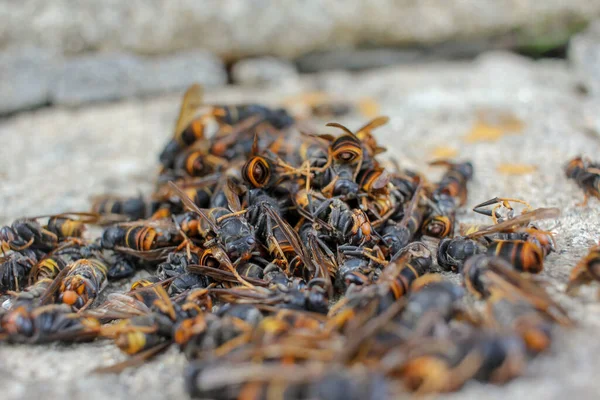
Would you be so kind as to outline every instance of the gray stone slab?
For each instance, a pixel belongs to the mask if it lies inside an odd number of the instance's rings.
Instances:
[[[183,90],[193,83],[200,83],[206,86],[224,85],[227,81],[227,74],[222,61],[211,53],[200,51],[194,51],[154,57],[143,57],[125,53],[94,53],[84,56],[79,56],[66,59],[58,75],[57,81],[51,86],[51,99],[54,104],[73,106],[79,106],[91,102],[115,100]]]
[[[244,59],[237,62],[232,66],[231,73],[233,83],[252,86],[261,85],[278,84],[287,80],[293,80],[298,78],[298,72],[294,63],[280,58],[272,57],[257,57]]]
[[[13,50],[0,53],[0,115],[31,108],[49,103],[49,96],[50,86],[56,76],[56,55],[54,51],[37,48],[29,48],[27,49]]]
[[[305,55],[296,60],[299,70],[304,73],[317,72],[327,70],[337,70],[344,69],[353,71],[384,67],[389,65],[422,62],[425,57],[425,51],[414,49],[395,49],[378,48],[374,49],[343,49],[324,52],[318,52]]]
[[[133,78],[135,82],[137,95],[146,95],[180,91],[195,83],[200,83],[205,86],[219,86],[227,83],[227,74],[223,62],[217,57],[209,52],[199,51],[193,51],[162,56],[141,58],[141,71]]]
[[[0,48],[34,45],[69,53],[80,53],[98,50],[131,51],[147,54],[166,53],[188,49],[201,48],[228,58],[268,54],[292,58],[313,51],[360,45],[365,43],[377,45],[428,44],[463,38],[477,39],[495,37],[499,34],[516,32],[533,42],[545,40],[546,32],[565,31],[565,38],[573,27],[600,15],[600,2],[593,0],[484,0],[478,1],[440,0],[351,0],[342,2],[313,0],[294,2],[284,0],[234,1],[156,0],[151,2],[119,1],[22,0],[0,2]]]
[[[587,30],[573,37],[570,44],[568,54],[569,60],[573,66],[576,75],[584,87],[595,95],[600,97],[600,21],[597,21],[590,25]]]
[[[142,76],[143,70],[142,62],[137,57],[124,53],[110,53],[108,54],[93,54],[66,60],[62,69],[52,90],[52,103],[57,104],[62,104],[74,106],[96,101],[110,101],[135,96],[137,88],[134,77]]]

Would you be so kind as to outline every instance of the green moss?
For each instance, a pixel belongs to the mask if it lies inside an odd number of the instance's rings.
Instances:
[[[534,57],[538,57],[565,47],[571,37],[585,29],[588,25],[588,21],[570,19],[558,21],[548,21],[537,25],[533,27],[523,28],[515,32],[516,42],[516,47],[522,53]]]

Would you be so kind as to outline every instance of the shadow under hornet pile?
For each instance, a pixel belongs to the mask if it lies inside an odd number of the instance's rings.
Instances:
[[[439,182],[430,182],[419,173],[377,159],[383,151],[372,133],[377,127],[384,131],[387,117],[377,117],[354,132],[337,123],[328,123],[331,133],[319,134],[305,121],[298,121],[285,110],[256,105],[204,106],[200,87],[192,85],[184,97],[174,136],[160,155],[162,168],[151,198],[119,198],[108,196],[97,198],[91,212],[20,219],[0,231],[3,255],[0,285],[6,296],[0,321],[0,340],[13,343],[75,342],[108,339],[131,357],[125,362],[96,371],[115,373],[140,364],[173,344],[190,360],[183,379],[187,392],[194,397],[227,398],[385,398],[400,391],[423,393],[457,391],[469,380],[504,383],[521,375],[529,361],[550,348],[555,330],[574,325],[567,312],[531,274],[541,272],[546,256],[556,249],[552,233],[539,227],[539,221],[559,218],[558,208],[533,208],[519,199],[495,198],[477,205],[475,211],[490,217],[488,225],[457,227],[455,212],[466,203],[468,182],[474,174],[472,163],[438,160],[431,164],[446,170]],[[567,172],[589,195],[598,196],[598,167],[579,157],[570,163]],[[598,252],[593,250],[573,272],[569,291],[598,277]],[[102,295],[102,290],[144,268],[153,274],[134,283],[129,290]],[[460,273],[462,286],[438,273],[433,258],[442,269]],[[85,232],[86,225],[102,225],[102,236],[91,240]],[[439,242],[434,255],[426,243]],[[483,307],[476,307],[470,299],[483,299]],[[319,105],[318,114],[336,111]]]

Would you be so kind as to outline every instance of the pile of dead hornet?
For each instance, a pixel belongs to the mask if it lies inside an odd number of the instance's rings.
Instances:
[[[379,399],[404,391],[441,392],[458,390],[469,380],[502,383],[519,376],[532,358],[550,348],[555,331],[574,325],[566,312],[532,276],[542,270],[545,257],[555,249],[553,233],[539,228],[539,221],[557,219],[560,210],[553,208],[532,208],[520,199],[496,198],[482,203],[473,210],[489,217],[489,225],[457,227],[455,211],[465,204],[473,167],[469,162],[434,161],[445,172],[439,182],[430,182],[418,173],[377,159],[386,150],[377,144],[373,131],[388,122],[386,117],[375,118],[355,132],[338,123],[327,124],[335,134],[318,134],[292,117],[287,111],[258,105],[208,106],[202,103],[202,88],[193,85],[185,94],[174,135],[160,155],[161,169],[154,192],[148,199],[107,196],[95,199],[92,211],[20,219],[0,230],[1,249],[0,290],[5,299],[0,316],[0,342],[13,343],[79,342],[108,339],[131,357],[124,362],[97,371],[114,373],[139,364],[174,345],[190,360],[184,380],[190,396],[222,399],[251,398],[300,398]],[[588,195],[600,197],[600,167],[581,157],[570,161],[565,171]],[[600,247],[596,247],[574,268],[567,290],[572,293],[581,285],[600,279]],[[110,283],[140,274],[140,270],[149,271],[122,294]],[[440,270],[461,274],[462,286],[445,278]],[[89,238],[95,229],[101,237]]]

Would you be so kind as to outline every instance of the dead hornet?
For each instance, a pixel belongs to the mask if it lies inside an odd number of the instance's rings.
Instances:
[[[105,326],[102,330],[102,336],[113,338],[115,343],[124,353],[132,355],[162,348],[164,344],[171,342],[175,324],[178,320],[188,318],[196,314],[193,310],[190,314],[174,304],[162,286],[158,285],[150,288],[142,288],[141,291],[151,295],[144,298],[139,291],[139,296],[132,300],[127,300],[123,297],[117,298],[103,306],[109,313],[113,310],[118,312],[122,310],[122,306],[126,305],[135,314],[111,326]]]
[[[548,251],[552,248],[552,239],[547,232],[541,231],[534,227],[527,227],[531,222],[544,219],[557,218],[561,212],[556,208],[539,208],[491,226],[484,227],[466,235],[449,239],[445,239],[440,242],[437,255],[438,263],[443,269],[455,271],[459,270],[466,260],[471,256],[485,252],[491,255],[496,255],[504,258],[513,264],[516,270],[535,273],[542,271],[543,265],[543,260]],[[519,239],[514,239],[516,234]]]
[[[9,310],[24,305],[32,307],[47,293],[53,283],[53,279],[43,278],[30,285],[20,292],[8,292],[12,296],[2,304],[2,308]]]
[[[423,243],[418,242],[414,242],[401,251],[406,252],[406,258],[400,257],[399,261],[392,261],[383,268],[379,277],[376,283],[379,287],[386,287],[394,301],[408,294],[414,282],[420,277],[430,272],[432,261],[431,253]]]
[[[122,215],[132,220],[137,220],[146,218],[148,213],[148,205],[141,196],[135,197],[126,197],[111,195],[105,195],[101,196],[97,196],[92,198],[91,212],[95,214],[104,215],[112,214],[115,215]]]
[[[71,217],[75,214],[64,214],[60,215],[50,216],[46,228],[49,231],[55,234],[60,240],[71,237],[78,238],[82,236],[85,228],[86,219],[75,219]],[[88,220],[90,221],[94,221],[98,218],[93,217]]]
[[[342,244],[359,245],[367,243],[371,243],[374,237],[374,230],[365,212],[357,208],[351,208],[346,202],[341,199],[336,197],[323,202],[315,210],[312,218],[316,217],[326,222],[328,227],[330,227],[330,232],[322,234],[337,243]]]
[[[471,257],[477,254],[481,254],[486,252],[488,242],[470,238],[460,236],[451,239],[449,238],[445,238],[440,241],[437,251],[437,258],[438,264],[443,270],[457,272],[461,270],[464,263]]]
[[[228,289],[208,289],[211,294],[226,302],[241,302],[251,304],[261,304],[278,308],[286,309],[310,311],[322,314],[326,314],[329,308],[329,298],[327,293],[325,282],[321,279],[316,278],[306,283],[302,280],[297,279],[292,281],[285,276],[282,272],[280,275],[284,283],[280,283],[273,280],[268,288],[262,287],[235,287]],[[265,280],[269,280],[268,274],[265,274]]]
[[[263,314],[260,309],[253,305],[249,304],[224,304],[218,308],[215,314],[220,317],[224,317],[224,316],[236,318],[244,321],[252,325],[252,326],[256,326],[263,318]]]
[[[212,106],[228,115],[224,118],[216,118],[220,128],[211,139],[210,154],[232,160],[242,156],[246,157],[251,151],[254,135],[259,132],[264,132],[268,138],[273,139],[269,145],[275,152],[285,146],[283,140],[284,130],[288,128],[294,124],[294,120],[284,109],[273,109],[257,104],[247,104],[245,105],[223,106]]]
[[[366,151],[364,164],[371,165],[374,157],[386,151],[386,148],[379,146],[372,132],[375,129],[388,123],[390,118],[386,116],[379,116],[368,122],[357,130],[355,134],[357,138],[361,141],[363,147]]]
[[[55,253],[50,253],[33,266],[29,275],[29,283],[33,284],[41,280],[48,279],[52,280],[64,269],[67,264],[63,257]]]
[[[576,183],[584,192],[584,201],[579,205],[586,206],[590,196],[600,199],[600,164],[593,163],[588,159],[579,156],[570,161],[567,165],[565,169],[566,176],[570,179],[573,179]]]
[[[25,306],[19,306],[0,316],[0,341],[4,341],[16,343],[46,343],[58,341],[71,342],[89,341],[97,337],[100,331],[100,322],[96,319],[71,312],[70,306],[61,305],[48,305],[32,308]]]
[[[175,277],[170,287],[170,291],[175,290],[183,290],[207,287],[212,283],[220,283],[224,287],[228,288],[237,286],[241,283],[247,287],[264,286],[268,286],[268,282],[263,280],[265,265],[270,264],[267,260],[254,256],[248,260],[239,260],[234,264],[227,256],[222,249],[215,247],[212,247],[201,250],[195,257],[193,252],[191,258],[187,256],[186,266],[183,273]]]
[[[522,374],[526,364],[527,355],[524,344],[520,337],[510,334],[506,334],[485,332],[472,332],[465,337],[452,338],[445,340],[439,339],[425,342],[410,349],[408,356],[400,357],[392,352],[384,358],[383,364],[391,364],[387,374],[401,379],[407,389],[421,393],[449,392],[459,390],[469,379],[475,379],[483,382],[504,383]],[[408,359],[395,365],[401,358]]]
[[[390,193],[393,187],[390,185],[391,175],[387,173],[385,169],[380,167],[372,167],[374,168],[362,170],[357,179],[359,184],[360,192],[358,195],[360,201],[359,205],[362,210],[371,214],[378,219],[381,218],[392,210],[397,209],[397,198]]]
[[[211,207],[217,205],[213,205],[213,199],[217,194],[219,184],[219,180],[223,178],[223,173],[215,173],[201,178],[190,178],[176,179],[170,178],[164,182],[158,182],[158,188],[152,196],[152,209],[153,213],[151,219],[158,220],[182,213],[185,209],[181,201],[168,184],[169,181],[175,181],[178,186],[187,194],[198,207],[203,208]]]
[[[399,223],[389,219],[381,231],[381,238],[385,244],[387,255],[390,258],[396,254],[402,249],[407,246],[419,231],[423,220],[423,210],[419,207],[420,185],[415,191],[411,201],[404,210],[404,216]]]
[[[56,247],[58,243],[58,239],[57,235],[42,227],[39,222],[33,219],[18,219],[9,226],[0,227],[0,248],[4,254],[10,250],[15,251],[21,251],[30,248],[45,251],[49,251]]]
[[[164,167],[171,168],[177,155],[183,150],[197,142],[207,138],[207,125],[214,120],[219,127],[229,127],[253,118],[259,122],[263,122],[278,130],[291,126],[294,122],[293,118],[283,109],[272,109],[256,104],[225,106],[208,106],[206,112],[199,115],[198,111],[203,104],[202,86],[196,84],[191,86],[184,95],[180,111],[175,128],[174,137],[169,141],[160,155],[160,160]],[[210,149],[210,153],[220,155],[224,153],[224,147],[228,144],[228,141]]]
[[[413,171],[404,169],[399,166],[395,160],[393,160],[395,165],[395,171],[390,173],[391,194],[395,197],[397,202],[401,204],[407,203],[411,199],[414,197],[414,193],[422,182],[424,182],[424,178]],[[394,216],[390,217],[395,220],[403,218],[402,216],[394,218]]]
[[[357,182],[357,178],[363,164],[364,157],[364,153],[361,141],[358,137],[348,129],[342,125],[337,123],[328,123],[327,126],[335,127],[340,129],[345,133],[336,138],[330,135],[319,135],[320,138],[330,141],[329,152],[329,156],[332,161],[332,167],[334,174],[332,182],[322,189],[322,193],[331,193],[332,196],[341,196],[354,197],[359,190],[359,186]]]
[[[404,278],[412,280],[416,271],[409,270],[402,272],[401,266],[410,258],[405,256],[398,260],[399,264],[393,267],[395,276],[386,279],[380,284],[367,286],[359,291],[351,293],[331,308],[329,325],[336,329],[351,330],[359,326],[367,324],[369,320],[387,315],[388,323],[393,325],[388,334],[380,335],[378,339],[385,342],[384,350],[405,343],[416,335],[422,337],[431,336],[439,325],[445,325],[453,318],[461,313],[461,308],[458,303],[464,296],[464,290],[459,286],[447,281],[442,281],[438,275],[426,274],[411,282],[409,295],[404,297]],[[418,260],[412,267],[420,268],[422,260]]]
[[[499,330],[504,329],[517,333],[522,339],[527,349],[530,353],[535,354],[545,351],[550,347],[552,340],[552,335],[555,325],[555,321],[547,316],[541,313],[529,302],[524,299],[515,298],[514,296],[506,295],[496,292],[486,300],[487,307],[486,318],[492,329]]]
[[[73,307],[76,310],[87,308],[96,298],[100,292],[107,285],[107,266],[101,261],[97,259],[80,259],[66,267],[67,272],[60,284],[58,301]]]
[[[378,272],[382,267],[388,263],[379,247],[368,248],[364,246],[338,245],[337,270],[335,276],[335,287],[340,293],[345,293],[352,287],[359,287],[369,285],[375,281]]]
[[[558,323],[567,326],[574,325],[564,308],[554,301],[549,295],[546,290],[530,278],[522,275],[508,262],[501,258],[482,254],[474,256],[467,260],[461,272],[465,288],[477,298],[488,298],[494,295],[502,295],[516,299],[521,299],[527,302],[539,312],[549,317]]]
[[[83,258],[92,258],[101,257],[103,253],[98,241],[92,242],[87,242],[80,239],[70,239],[62,242],[61,245],[51,252],[46,254],[32,269],[29,275],[29,284],[34,283],[41,279],[55,279],[60,273],[68,264]],[[114,263],[117,267],[119,264],[118,260],[115,260]]]
[[[302,169],[307,165],[311,173],[312,178],[309,187],[319,189],[327,186],[332,181],[334,173],[331,168],[331,159],[329,155],[329,147],[316,137],[310,134],[305,133],[301,138],[302,141],[295,154],[297,159],[295,160],[298,165],[302,165]]]
[[[180,321],[174,328],[174,339],[188,359],[192,360],[206,358],[211,358],[215,356],[223,357],[248,344],[254,328],[263,320],[262,315],[258,309],[251,305],[234,305],[231,309],[220,311],[218,315],[207,313],[198,315],[194,317]]]
[[[363,159],[363,150],[361,141],[352,132],[342,125],[337,123],[328,123],[327,126],[335,127],[341,129],[344,133],[338,137],[328,134],[314,134],[308,135],[317,138],[329,143],[326,159],[323,159],[323,154],[317,145],[313,145],[304,150],[304,153],[314,148],[319,151],[312,150],[313,155],[308,160],[311,166],[310,170],[315,173],[313,184],[318,185],[322,192],[329,197],[334,196],[345,196],[354,197],[359,190],[359,186],[356,180],[362,165]],[[313,161],[318,154],[319,158]],[[315,167],[311,167],[314,163]]]
[[[314,261],[316,255],[312,255],[304,245],[299,235],[279,214],[276,209],[272,208],[269,204],[265,203],[262,205],[264,216],[266,217],[265,244],[267,251],[273,258],[272,262],[285,270],[286,275],[291,276],[299,276],[309,281],[315,278],[323,279],[326,284],[328,289],[330,289],[330,275],[327,265],[321,264],[317,265]]]
[[[109,268],[107,272],[107,278],[111,281],[119,280],[130,277],[134,275],[138,268],[138,262],[134,257],[124,254],[119,253],[115,253],[112,258],[109,259]]]
[[[217,349],[219,355],[223,356],[225,348],[228,353],[226,358],[232,361],[241,362],[249,360],[256,362],[260,361],[267,363],[285,361],[289,363],[319,360],[331,360],[334,354],[333,347],[339,344],[340,335],[330,333],[323,323],[325,317],[294,310],[279,310],[275,314],[264,317],[256,326],[246,325],[244,332],[226,342]],[[238,331],[241,325],[238,321],[237,325]]]
[[[136,356],[124,362],[100,369],[96,372],[106,372],[117,373],[130,366],[138,365],[153,356],[165,350],[173,341],[173,336],[175,329],[175,324],[179,321],[193,318],[204,311],[194,304],[189,304],[188,298],[196,295],[190,294],[183,304],[175,304],[169,297],[160,282],[153,284],[141,281],[139,285],[134,284],[135,289],[128,296],[115,293],[110,295],[106,303],[96,309],[86,312],[106,320],[123,319],[115,324],[102,326],[101,336],[112,338],[116,344],[124,353]]]
[[[162,301],[169,296],[165,294],[163,282],[152,278],[150,279],[142,279],[134,282],[131,286],[131,290],[125,294],[119,293],[112,293],[108,294],[106,299],[100,306],[85,311],[85,314],[97,318],[104,323],[116,320],[122,320],[131,318],[137,316],[142,316],[152,313],[151,307],[158,301]],[[165,302],[162,308],[167,309],[173,302]]]
[[[114,327],[118,332],[114,334],[114,343],[120,350],[129,355],[134,355],[156,347],[162,344],[170,337],[173,326],[173,322],[164,315],[157,313],[152,313],[142,316],[138,316],[119,322]],[[108,335],[105,331],[102,335]]]
[[[129,255],[151,261],[164,259],[169,251],[173,249],[173,245],[179,237],[179,233],[171,221],[165,220],[156,221],[144,220],[134,222],[115,224],[108,227],[104,230],[100,243],[102,248]]]
[[[395,173],[390,173],[390,182],[388,183],[389,191],[388,195],[381,194],[372,198],[369,202],[369,210],[376,218],[373,222],[374,226],[379,227],[386,224],[389,221],[399,222],[406,217],[407,205],[410,205],[413,200],[420,201],[424,196],[420,190],[424,185],[424,179],[418,175],[406,170],[406,171]],[[421,220],[424,215],[424,210],[421,211]],[[422,208],[422,204],[418,203],[418,208]],[[422,222],[422,220],[419,224],[419,229]]]
[[[289,165],[282,160],[275,154],[267,149],[263,153],[259,149],[259,136],[255,133],[250,156],[242,167],[241,172],[242,177],[248,186],[255,189],[270,188],[278,184],[283,179],[277,168],[286,172],[294,172],[301,173],[299,170]]]
[[[286,216],[291,205],[289,201],[290,191],[282,185],[268,190],[262,189],[253,189],[247,190],[244,199],[244,205],[247,210],[247,219],[255,228],[258,235],[264,237],[266,225],[266,221],[263,216],[263,206],[267,204],[270,208],[275,209],[278,214],[283,217]]]
[[[600,281],[600,245],[596,245],[591,248],[586,256],[582,258],[572,270],[569,279],[566,290],[571,295],[576,294],[580,286],[588,284],[594,281]]]
[[[372,307],[375,316],[381,315],[392,308],[394,304],[407,305],[397,301],[410,293],[413,284],[420,277],[428,273],[432,263],[431,255],[429,251],[423,244],[416,242],[410,245],[399,258],[393,260],[385,265],[381,271],[377,271],[368,279],[360,280],[360,272],[351,270],[347,275],[354,278],[354,282],[347,278],[345,282],[349,282],[359,289],[350,291],[351,286],[347,285],[346,300],[342,300],[331,310],[343,309],[331,319],[331,324],[338,327],[351,326],[352,320],[361,309]]]
[[[7,291],[20,291],[26,286],[26,282],[32,269],[38,262],[39,258],[43,258],[43,255],[31,249],[27,249],[20,252],[13,252],[4,257],[0,257],[0,293],[4,293]]]
[[[206,288],[211,282],[210,278],[201,274],[192,273],[188,271],[188,267],[192,265],[209,265],[218,268],[220,264],[219,262],[212,263],[209,254],[212,254],[212,249],[204,249],[200,255],[196,252],[192,252],[188,253],[187,251],[173,252],[168,255],[166,261],[158,265],[157,270],[157,275],[160,280],[172,279],[168,289],[169,296],[173,296],[195,288]]]
[[[326,242],[321,238],[321,234],[319,228],[319,224],[308,221],[299,227],[299,234],[301,242],[311,258],[316,268],[316,272],[315,277],[323,279],[327,282],[328,290],[332,289],[329,284],[331,279],[337,277],[339,266],[339,261]]]
[[[314,361],[302,365],[276,362],[268,364],[261,364],[245,362],[237,363],[222,361],[197,361],[188,367],[185,374],[186,390],[192,398],[211,398],[217,400],[238,399],[248,395],[255,399],[283,398],[292,400],[307,399],[355,400],[364,399],[385,399],[391,395],[392,390],[387,381],[382,375],[359,368],[350,369],[340,365]]]
[[[460,308],[457,303],[464,297],[464,290],[459,286],[451,282],[443,280],[436,275],[427,274],[412,282],[411,291],[403,311],[396,320],[399,324],[412,333],[419,331],[423,335],[431,335],[434,328],[432,323],[442,322],[446,323],[460,312]],[[431,327],[423,326],[429,320]]]
[[[438,238],[443,238],[453,233],[454,229],[454,216],[456,209],[462,206],[466,203],[467,193],[467,182],[472,178],[473,172],[473,167],[470,162],[458,163],[454,163],[447,161],[437,161],[430,164],[435,166],[439,165],[446,166],[448,169],[435,189],[432,195],[432,211],[423,224],[422,233],[427,236]]]
[[[522,224],[520,229],[513,228],[507,231],[497,233],[490,237],[495,241],[524,241],[529,242],[542,250],[543,259],[551,252],[556,251],[555,241],[552,233],[540,229],[530,222]],[[497,197],[480,204],[473,209],[476,212],[491,216],[495,223],[502,222],[511,219],[515,219],[514,214],[514,210],[510,203],[513,202],[521,203],[526,206],[520,215],[529,214],[534,211],[528,203],[519,199],[501,198]],[[496,204],[491,210],[484,209],[485,206]]]
[[[540,242],[547,243],[547,233],[543,232],[529,231],[523,239],[503,240],[494,240],[488,247],[487,253],[502,257],[510,261],[517,270],[532,273],[538,273],[542,271],[544,259],[547,254],[546,249],[551,247],[549,246],[541,245]]]
[[[357,178],[361,175],[359,187],[367,193],[374,194],[385,190],[388,180],[387,174],[378,166],[375,156],[386,151],[386,148],[379,146],[371,131],[389,122],[389,117],[381,116],[373,119],[361,127],[354,133],[344,126],[338,123],[330,123],[326,125],[340,129],[345,132],[336,139],[329,135],[320,135],[319,137],[331,142],[330,147],[330,155],[332,159],[332,164],[337,177],[341,181],[335,183],[333,195],[343,195],[347,196],[355,192]],[[358,168],[358,172],[352,172],[351,168],[343,168],[344,165]]]
[[[252,155],[242,168],[242,177],[248,188],[244,187],[236,182],[233,178],[228,178],[223,193],[234,202],[238,201],[234,197],[244,194],[244,201],[247,211],[247,218],[251,225],[255,227],[258,237],[265,241],[268,234],[267,224],[271,222],[263,210],[266,205],[275,210],[279,216],[283,216],[290,205],[288,200],[291,195],[291,189],[283,185],[285,176],[289,177],[299,172],[294,168],[288,165],[273,154],[264,156],[258,154],[258,135],[255,135],[252,151]],[[285,170],[286,176],[282,175],[278,168]]]
[[[205,139],[205,128],[203,120],[192,120],[198,109],[203,103],[203,91],[201,85],[195,84],[187,89],[183,97],[175,128],[174,136],[167,144],[161,153],[159,158],[162,165],[166,168],[171,168],[177,156],[182,150],[191,145],[198,140]]]
[[[205,240],[204,247],[209,248],[216,245],[221,246],[229,258],[233,260],[242,259],[248,259],[256,246],[256,241],[253,228],[244,217],[246,211],[241,209],[239,198],[231,196],[230,206],[231,210],[224,208],[213,208],[209,210],[203,210],[196,206],[192,201],[181,189],[171,182],[170,184],[175,192],[179,196],[186,207],[200,218],[200,223],[198,227],[201,237]]]
[[[521,213],[522,215],[533,210],[530,204],[522,200],[513,198],[504,198],[496,197],[494,198],[476,205],[473,209],[474,212],[484,215],[490,216],[495,224],[506,220],[515,218],[515,210],[512,205],[513,202],[522,204],[524,207]],[[486,208],[486,207],[494,205],[491,209]]]
[[[172,174],[176,176],[199,177],[203,177],[211,174],[220,172],[228,167],[229,161],[226,159],[209,153],[209,143],[202,141],[199,146],[197,143],[176,157]],[[170,176],[168,172],[166,176]]]
[[[262,280],[264,276],[264,272],[265,266],[260,264],[261,263],[256,262],[252,259],[247,261],[239,264],[236,268],[237,272],[247,281]]]
[[[42,252],[38,250],[30,249],[26,249],[19,252],[13,252],[4,257],[0,258],[0,292],[9,291],[20,291],[27,285],[27,281],[30,285],[41,279],[48,278],[53,280],[65,266],[65,258],[71,258],[75,255],[81,252],[81,248],[78,244],[72,243],[64,243],[49,253]]]
[[[76,212],[72,212],[68,213],[65,213],[53,215],[47,215],[32,217],[27,220],[36,221],[43,218],[47,218],[47,223],[42,228],[42,232],[46,232],[48,236],[62,243],[71,239],[81,239],[86,228],[86,224],[94,224],[103,223],[103,221],[111,221],[108,217],[104,218],[99,214],[94,213]],[[76,241],[71,240],[74,244]]]
[[[319,278],[315,278],[306,283],[296,281],[296,284],[286,287],[278,285],[274,288],[270,298],[275,301],[275,306],[279,308],[303,311],[308,311],[323,314],[327,314],[329,307],[329,299],[328,290],[329,284],[326,280]]]

